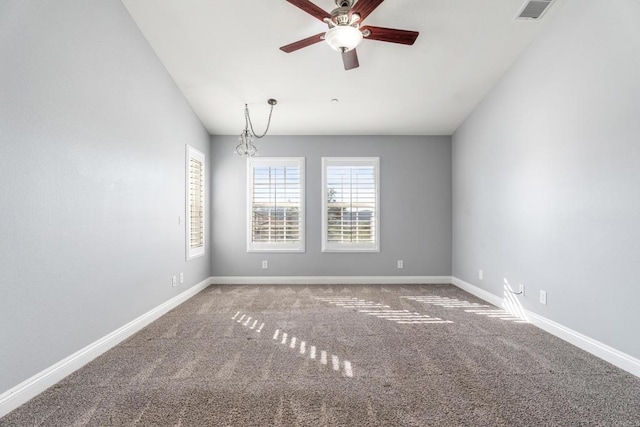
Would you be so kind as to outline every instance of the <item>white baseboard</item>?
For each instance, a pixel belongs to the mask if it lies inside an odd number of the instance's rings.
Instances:
[[[151,323],[169,311],[203,290],[212,283],[211,278],[207,278],[178,295],[121,327],[28,379],[0,395],[0,418],[7,414],[83,366],[95,358],[113,347]]]
[[[211,283],[216,284],[255,285],[273,285],[277,284],[294,285],[327,284],[450,284],[453,277],[449,276],[218,276],[216,277],[211,277]]]
[[[523,311],[529,321],[534,325],[610,363],[640,378],[640,360],[560,324],[523,308]],[[503,307],[504,299],[455,277],[452,277],[452,283],[456,286],[498,307]]]
[[[452,277],[452,284],[474,295],[479,298],[492,304],[501,308],[503,304],[503,298],[502,298],[480,288],[470,284],[455,277]]]

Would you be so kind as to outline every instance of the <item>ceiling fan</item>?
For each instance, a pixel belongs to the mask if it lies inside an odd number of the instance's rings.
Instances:
[[[286,0],[290,3],[327,24],[329,28],[328,31],[303,39],[280,48],[283,52],[290,53],[324,40],[335,50],[341,52],[345,71],[359,67],[359,63],[355,47],[364,39],[368,39],[401,44],[412,45],[420,34],[415,31],[411,31],[370,26],[360,27],[360,23],[378,7],[385,0],[335,0],[337,8],[329,13],[314,4],[309,0]]]

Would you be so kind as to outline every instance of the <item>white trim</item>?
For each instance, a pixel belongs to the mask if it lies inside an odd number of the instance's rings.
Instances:
[[[522,309],[527,318],[532,324],[549,333],[580,348],[640,378],[640,360],[609,346],[531,311]],[[456,286],[490,303],[499,307],[503,306],[504,300],[498,296],[455,277],[452,277],[452,283]]]
[[[306,228],[305,224],[306,216],[305,208],[306,188],[305,180],[306,157],[247,157],[246,168],[247,176],[246,181],[247,185],[246,192],[246,251],[249,253],[306,253],[306,247],[305,238],[306,232]],[[260,243],[252,241],[253,235],[253,215],[254,171],[256,167],[295,167],[299,168],[300,186],[299,217],[299,241],[295,243],[275,242],[277,243]]]
[[[206,195],[206,159],[204,154],[195,148],[187,144],[186,146],[185,167],[185,204],[186,222],[185,229],[186,261],[205,255],[206,237],[207,228],[206,221],[208,213],[206,208],[207,204]],[[202,222],[203,234],[202,245],[195,248],[191,248],[191,215],[190,192],[191,177],[190,174],[190,162],[192,158],[202,163],[202,179],[201,188],[202,186],[203,212]]]
[[[236,285],[273,285],[277,284],[294,285],[325,284],[451,284],[451,276],[218,276],[211,278],[211,283],[225,285],[229,284]]]
[[[380,252],[380,198],[380,157],[322,157],[322,177],[321,212],[322,230],[321,252],[326,253],[342,253],[346,252],[357,253],[363,253]],[[327,169],[332,166],[342,166],[347,167],[362,166],[373,167],[374,171],[375,189],[375,210],[373,214],[373,218],[375,226],[375,230],[374,243],[328,242],[328,199]]]
[[[527,315],[532,324],[600,358],[640,378],[640,360],[598,341],[573,330],[535,313],[527,311]]]
[[[479,298],[492,304],[498,307],[501,307],[503,303],[503,299],[485,290],[475,286],[455,277],[452,277],[452,284],[457,287],[462,289],[474,295]]]
[[[0,417],[2,417],[53,385],[140,330],[204,289],[211,284],[211,278],[208,278],[199,283],[114,331],[108,334],[19,384],[0,395]]]

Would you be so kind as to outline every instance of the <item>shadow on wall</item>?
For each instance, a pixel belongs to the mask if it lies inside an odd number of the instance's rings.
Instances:
[[[506,278],[504,278],[504,296],[502,306],[504,310],[516,317],[520,318],[526,321],[530,321],[529,320],[526,315],[526,313],[517,297],[518,295],[522,295],[524,287],[520,285],[517,291],[513,289]]]

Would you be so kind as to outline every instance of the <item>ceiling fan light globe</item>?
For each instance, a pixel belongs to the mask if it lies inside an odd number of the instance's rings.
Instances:
[[[328,30],[325,35],[325,40],[331,48],[339,52],[345,52],[356,48],[363,38],[361,31],[357,28],[347,25],[338,25]]]

